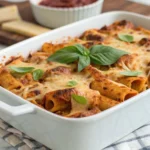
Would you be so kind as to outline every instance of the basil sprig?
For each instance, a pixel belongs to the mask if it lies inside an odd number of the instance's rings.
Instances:
[[[78,67],[78,72],[82,71],[85,67],[89,66],[91,61],[89,56],[86,56],[82,55],[84,56],[79,56]]]
[[[134,41],[134,37],[132,35],[124,34],[118,34],[118,38],[123,41],[128,42],[133,42]]]
[[[71,63],[79,59],[79,56],[84,56],[88,55],[89,52],[85,50],[85,49],[82,45],[76,44],[77,45],[65,47],[57,51],[46,60],[51,61],[63,63]]]
[[[72,80],[68,82],[67,85],[67,86],[72,87],[76,86],[78,83],[76,81]]]
[[[35,81],[36,81],[42,78],[42,77],[44,73],[44,71],[40,69],[33,70],[36,68],[32,67],[20,67],[10,66],[9,68],[13,71],[17,73],[23,74],[32,72],[33,78]]]
[[[22,74],[32,72],[34,69],[34,67],[20,67],[10,66],[9,68],[13,71],[17,73],[21,73]]]
[[[122,56],[127,54],[129,53],[121,50],[118,50],[118,49],[108,46],[100,45],[96,45],[92,47],[91,46],[90,53],[91,51],[90,55],[91,61],[93,64],[104,65],[109,65],[113,64]]]
[[[139,71],[122,71],[124,72],[120,72],[121,75],[134,77],[139,75],[143,73]]]
[[[37,81],[43,77],[44,71],[40,69],[36,69],[38,70],[33,71],[33,78],[36,82]]]
[[[113,64],[122,56],[128,54],[128,52],[123,51],[109,46],[99,45],[92,46],[90,49],[88,49],[83,46],[79,44],[77,44],[75,45],[66,47],[57,51],[46,60],[51,61],[57,62],[64,63],[68,64],[73,62],[78,61],[78,72],[82,71],[84,68],[92,63],[92,64],[105,65],[109,65]]]
[[[76,102],[84,105],[87,104],[87,99],[85,97],[74,94],[72,94],[73,101],[74,99]]]

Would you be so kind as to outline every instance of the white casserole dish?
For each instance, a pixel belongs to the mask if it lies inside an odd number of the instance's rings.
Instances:
[[[4,120],[23,132],[54,150],[99,150],[118,140],[146,123],[150,121],[150,99],[149,101],[150,93],[150,89],[126,101],[121,104],[114,107],[96,115],[85,118],[78,119],[74,119],[64,118],[44,110],[32,104],[13,94],[2,88],[0,88],[0,117]],[[25,58],[31,52],[38,50],[44,42],[49,41],[54,41],[61,38],[65,36],[72,36],[72,37],[80,35],[84,31],[91,28],[99,28],[107,24],[107,25],[112,23],[118,20],[126,19],[132,22],[136,25],[149,29],[150,19],[146,17],[132,13],[124,12],[110,12],[82,21],[57,29],[36,37],[30,39],[8,48],[0,52],[0,62],[5,63],[11,55],[12,56],[23,55]]]

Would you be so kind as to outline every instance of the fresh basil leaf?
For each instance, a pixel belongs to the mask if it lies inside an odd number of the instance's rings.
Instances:
[[[32,67],[20,67],[10,66],[9,68],[13,71],[17,73],[21,73],[22,74],[31,72],[36,68]]]
[[[82,71],[83,69],[89,65],[90,65],[90,57],[88,56],[79,56],[78,67],[78,72]]]
[[[68,46],[70,47],[66,47],[57,51],[46,60],[51,61],[63,63],[71,63],[77,60],[78,60],[80,54],[77,52],[77,48],[74,46]]]
[[[96,45],[90,48],[90,55],[91,61],[93,64],[104,65],[109,65],[113,64],[122,56],[128,54],[128,52],[117,49],[109,46],[101,45]]]
[[[133,42],[134,41],[134,37],[132,35],[122,34],[118,34],[118,38],[123,41],[128,42]]]
[[[33,71],[33,78],[36,82],[37,81],[42,78],[42,77],[44,73],[44,71],[40,69],[36,69],[38,70]]]
[[[73,101],[74,99],[76,102],[84,105],[87,104],[87,99],[85,97],[74,94],[72,94]]]
[[[77,45],[73,45],[77,48],[78,52],[79,53],[86,56],[89,55],[89,50],[84,47],[84,46],[80,44],[75,44]]]
[[[139,71],[124,71],[119,73],[122,75],[127,76],[133,76],[131,77],[136,76],[137,76],[143,73]]]
[[[76,86],[78,83],[76,81],[72,80],[73,81],[69,81],[67,84],[67,86],[72,87]]]
[[[57,51],[46,60],[51,61],[53,61],[63,63],[71,63],[79,59],[79,56],[82,55],[88,54],[88,50],[86,53],[86,49],[81,45],[79,44],[75,44],[77,45],[65,47]]]

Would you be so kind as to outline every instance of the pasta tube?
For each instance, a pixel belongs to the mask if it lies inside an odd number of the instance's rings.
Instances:
[[[65,89],[53,91],[46,94],[44,100],[44,105],[46,109],[52,112],[54,112],[66,109],[68,107],[71,105],[71,95],[77,92],[72,88],[69,89]]]
[[[0,85],[5,88],[9,90],[17,89],[22,87],[23,86],[22,83],[17,80],[6,70],[2,70],[0,74]]]
[[[118,79],[117,82],[119,82],[135,90],[139,92],[143,92],[141,91],[145,90],[146,85],[147,81],[147,78],[145,77],[122,77]]]

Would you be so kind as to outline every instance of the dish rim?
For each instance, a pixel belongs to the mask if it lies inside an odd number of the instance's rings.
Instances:
[[[102,112],[88,117],[78,118],[68,118],[61,116],[58,115],[41,108],[20,97],[17,95],[2,87],[3,90],[7,92],[13,96],[17,96],[19,98],[19,102],[22,104],[26,104],[27,103],[33,105],[35,108],[40,110],[41,111],[45,112],[50,115],[56,119],[63,121],[71,122],[76,123],[80,122],[81,123],[90,123],[91,121],[95,121],[99,119],[101,119],[110,114],[130,105],[131,105],[141,99],[137,99],[148,94],[150,94],[150,89],[147,90],[131,98],[126,101],[123,102],[118,105],[108,109]],[[47,33],[42,34],[42,35],[31,38],[27,40],[26,40],[14,45],[7,48],[6,48],[0,52],[0,55],[4,56],[7,51],[9,52],[10,50],[14,48],[14,49],[18,47],[20,48],[22,45],[27,44],[29,43],[27,42],[33,42],[45,36],[53,33],[53,34],[58,31],[62,29],[62,30],[75,25],[81,23],[92,20],[93,19],[100,18],[98,17],[103,15],[110,14],[126,14],[130,15],[144,18],[148,20],[150,20],[150,18],[147,17],[143,15],[129,12],[123,11],[111,11],[113,12],[109,12],[101,14],[97,16],[85,19],[71,24],[67,25],[66,26],[55,29],[54,30]]]

